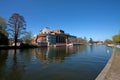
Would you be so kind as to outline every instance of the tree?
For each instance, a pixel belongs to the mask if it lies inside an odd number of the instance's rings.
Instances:
[[[118,35],[114,35],[113,38],[112,38],[115,43],[120,43],[120,32]]]
[[[0,17],[0,45],[7,45],[8,43],[8,34],[6,30],[7,27],[6,22],[4,18]]]
[[[6,28],[6,22],[4,18],[0,17],[0,29],[5,30]]]
[[[23,42],[26,44],[31,44],[31,40],[33,39],[31,39],[32,35],[31,37],[31,32],[27,32],[25,36],[22,37]]]
[[[92,44],[94,43],[93,39],[91,38],[90,37],[89,43]]]
[[[86,44],[87,43],[86,38],[82,39],[84,38],[77,38],[78,42],[79,43]]]
[[[107,39],[103,42],[106,44],[113,44],[113,41],[109,39]]]
[[[17,13],[14,13],[10,18],[8,22],[9,28],[10,29],[8,29],[12,37],[14,37],[15,47],[17,42],[17,41],[20,36],[21,35],[25,33],[26,27],[26,23],[24,19],[24,17]]]

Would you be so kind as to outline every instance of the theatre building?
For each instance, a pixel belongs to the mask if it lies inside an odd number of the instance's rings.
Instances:
[[[60,45],[65,45],[71,43],[71,41],[75,42],[76,38],[75,36],[71,36],[73,37],[69,36],[71,35],[65,34],[63,30],[51,30],[51,29],[47,27],[45,28],[39,32],[40,33],[32,38],[32,43],[35,43],[36,45],[36,43],[40,46],[46,46],[59,44]]]

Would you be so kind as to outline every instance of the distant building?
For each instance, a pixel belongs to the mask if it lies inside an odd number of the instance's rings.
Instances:
[[[76,36],[68,35],[68,43],[77,43],[78,41],[76,40],[78,40]]]
[[[14,38],[10,38],[9,41],[9,45],[14,46],[15,46],[15,42]],[[24,41],[22,39],[18,39],[16,45],[19,46],[20,46],[20,44]]]
[[[101,41],[94,41],[94,43],[99,44],[103,44],[105,42]]]
[[[40,31],[40,33],[32,38],[32,43],[39,44],[37,45],[44,46],[58,44],[64,44],[75,43],[77,39],[76,36],[68,35],[70,34],[65,34],[63,30],[51,30],[51,29],[47,27],[45,28],[44,29]]]

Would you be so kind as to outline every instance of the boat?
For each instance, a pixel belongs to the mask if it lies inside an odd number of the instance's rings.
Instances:
[[[116,45],[116,48],[120,48],[120,45]]]
[[[114,44],[107,44],[108,47],[114,47]]]

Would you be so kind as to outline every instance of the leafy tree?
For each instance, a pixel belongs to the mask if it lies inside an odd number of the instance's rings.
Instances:
[[[20,36],[21,35],[25,33],[26,27],[26,23],[24,19],[24,17],[17,13],[16,13],[12,14],[12,15],[9,20],[8,22],[9,28],[10,29],[8,29],[10,34],[11,34],[12,37],[14,37],[15,45],[16,47],[17,40]]]
[[[117,35],[113,36],[113,41],[116,43],[120,43],[120,33]]]
[[[7,26],[6,27],[6,22],[4,18],[0,17],[0,45],[7,45],[8,43],[8,34],[6,30]]]
[[[86,38],[82,39],[84,38],[77,38],[79,44],[80,43],[86,44],[87,42]]]
[[[6,27],[6,22],[4,18],[0,17],[0,29],[4,30],[8,27]]]
[[[23,36],[22,39],[25,44],[31,44],[31,39],[32,35],[31,37],[31,32],[27,32],[26,35]]]
[[[113,41],[109,39],[107,39],[103,42],[106,44],[113,44]]]
[[[92,38],[90,38],[89,43],[93,44],[94,42]]]

